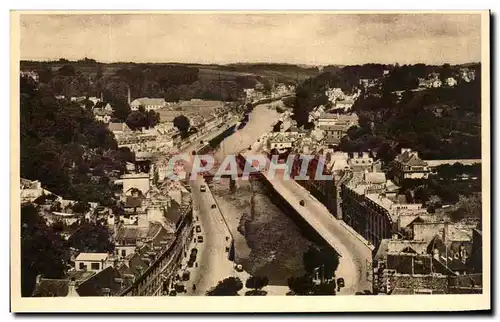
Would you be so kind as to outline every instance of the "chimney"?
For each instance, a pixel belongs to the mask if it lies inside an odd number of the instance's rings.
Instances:
[[[102,288],[101,291],[104,297],[105,296],[110,296],[111,292],[109,288]]]

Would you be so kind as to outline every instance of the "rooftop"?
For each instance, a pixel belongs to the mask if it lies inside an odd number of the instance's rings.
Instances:
[[[128,124],[121,122],[123,123],[110,122],[108,125],[108,129],[112,132],[116,132],[121,131],[125,132],[132,131],[127,125]]]
[[[109,255],[106,253],[81,253],[76,257],[75,261],[106,261]]]
[[[402,153],[396,156],[395,161],[399,162],[406,165],[413,166],[427,166],[427,163],[420,159],[418,155],[418,152],[413,151],[410,149],[402,149]]]
[[[165,103],[166,103],[164,98],[153,98],[143,97],[145,98],[140,98],[136,99],[133,101],[131,103],[132,106],[139,106],[141,105],[146,107],[147,106],[158,106],[165,105]]]
[[[80,296],[105,296],[114,295],[118,293],[123,287],[123,283],[121,280],[122,276],[118,270],[112,267],[107,267],[107,268],[97,273],[87,280],[78,285],[77,291]],[[106,289],[109,293],[105,292]]]

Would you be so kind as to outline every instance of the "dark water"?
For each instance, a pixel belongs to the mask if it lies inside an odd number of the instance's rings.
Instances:
[[[303,254],[314,241],[304,235],[302,230],[296,225],[294,221],[272,202],[263,185],[257,181],[242,183],[241,185],[231,192],[227,187],[216,186],[223,183],[213,183],[215,187],[212,191],[218,197],[229,203],[242,213],[239,222],[238,231],[243,235],[250,250],[250,254],[243,257],[237,255],[236,261],[241,264],[248,273],[252,275],[267,276],[273,285],[287,285],[287,279],[292,276],[299,276],[305,273],[303,266]]]

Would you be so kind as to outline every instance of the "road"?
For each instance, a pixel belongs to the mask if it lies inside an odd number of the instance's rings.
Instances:
[[[195,180],[189,180],[193,201],[194,226],[201,225],[201,234],[195,232],[195,236],[202,235],[204,239],[203,243],[193,243],[192,247],[198,248],[197,262],[198,267],[187,268],[191,272],[190,280],[184,283],[187,290],[186,295],[203,295],[220,281],[230,276],[239,276],[244,284],[247,274],[243,272],[238,272],[234,269],[233,262],[229,261],[226,247],[230,246],[229,230],[225,223],[220,210],[211,208],[215,201],[202,177],[198,176]],[[230,146],[237,149],[223,152],[237,153],[242,145],[248,144],[256,140],[255,134],[250,134],[243,138],[239,136],[243,133],[256,133],[258,137],[268,130],[269,126],[274,125],[275,121],[280,115],[268,108],[277,103],[269,103],[256,106],[253,111],[266,114],[266,121],[264,122],[252,112],[249,122],[244,128],[225,140],[225,146]],[[205,141],[220,129],[206,134],[182,148],[179,152],[189,154],[200,147],[200,139]],[[185,161],[184,168],[189,170],[192,165]],[[206,185],[206,192],[200,192],[200,185]],[[182,264],[183,270],[189,258],[189,253]],[[227,144],[227,140],[239,142],[237,144],[231,143]],[[191,287],[196,284],[196,291]]]
[[[180,150],[181,152],[179,153],[186,153],[190,154],[194,150],[198,149],[205,144],[200,144],[201,141],[206,142],[208,142],[221,133],[237,123],[237,117],[234,117],[224,123],[222,127],[217,127],[215,128],[211,131],[203,134],[199,137],[197,137],[194,141],[190,143],[185,146],[182,146]]]
[[[225,224],[218,208],[210,208],[216,203],[207,187],[207,192],[201,192],[200,187],[206,184],[200,176],[195,180],[191,181],[192,194],[194,207],[194,216],[195,220],[194,225],[201,225],[201,233],[195,233],[195,238],[199,235],[203,236],[203,243],[195,243],[193,246],[198,248],[197,262],[198,266],[191,269],[191,276],[190,281],[186,284],[189,295],[203,295],[219,281],[234,274],[233,264],[228,258],[228,253],[225,248],[230,246],[230,240],[228,230]],[[196,284],[196,290],[192,291],[192,284]]]
[[[308,191],[293,180],[271,180],[272,183],[275,188],[302,216],[341,256],[339,266],[335,274],[336,278],[343,277],[345,282],[345,287],[340,290],[339,295],[351,295],[366,290],[372,290],[370,281],[369,283],[371,256],[371,249],[351,234],[342,226],[341,222],[332,216],[325,206],[311,195]],[[299,205],[300,200],[305,200],[305,206]]]

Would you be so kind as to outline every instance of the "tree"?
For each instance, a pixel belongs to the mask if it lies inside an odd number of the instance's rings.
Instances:
[[[303,262],[304,268],[309,275],[312,275],[317,268],[322,264],[320,251],[315,246],[311,245],[305,253],[304,251],[303,258]]]
[[[314,286],[312,291],[312,295],[336,295],[335,287],[335,285],[336,287],[335,280],[333,280],[326,283],[321,283],[317,285]]]
[[[218,282],[218,284],[206,293],[206,295],[211,296],[237,296],[239,291],[243,288],[243,284],[241,280],[237,277],[230,277]]]
[[[151,110],[146,113],[146,117],[148,125],[150,128],[155,126],[160,123],[160,114],[154,111],[155,110]]]
[[[176,116],[173,121],[173,125],[182,133],[187,133],[189,129],[190,125],[190,121],[189,120],[186,116],[182,115],[178,115],[180,116]]]
[[[69,65],[65,65],[58,69],[58,74],[62,76],[66,76],[69,77],[74,76],[76,75],[76,71],[74,67],[75,66]]]
[[[339,264],[339,259],[338,255],[335,251],[330,248],[326,247],[319,249],[312,245],[311,245],[307,251],[303,255],[303,261],[304,267],[307,273],[312,277],[316,270],[319,270],[320,277],[323,282],[324,279],[328,280],[332,279]]]
[[[252,288],[250,289],[260,290],[269,284],[269,280],[267,277],[263,276],[252,276],[248,278],[245,284],[246,288]]]
[[[113,117],[117,119],[118,120],[123,122],[127,120],[127,118],[131,112],[131,110],[127,102],[126,102],[122,100],[114,100],[111,105],[113,106]]]
[[[83,214],[89,211],[90,210],[90,206],[89,203],[85,202],[78,201],[72,206],[72,210],[76,213],[81,214]]]
[[[306,275],[299,277],[290,277],[288,280],[288,286],[291,291],[295,294],[298,295],[309,295],[312,291],[314,287],[314,284],[311,277]]]
[[[68,241],[71,246],[72,247],[77,249],[81,252],[100,253],[104,253],[113,252],[114,246],[111,240],[111,235],[109,229],[105,226],[101,224],[97,224],[91,223],[84,221],[79,226],[77,230],[71,236]]]
[[[36,276],[40,274],[47,278],[62,278],[66,271],[69,260],[69,249],[66,242],[53,228],[48,226],[43,218],[39,215],[36,207],[31,204],[21,206],[21,286],[22,296],[31,296],[35,286]]]
[[[127,125],[133,130],[137,130],[148,126],[148,122],[147,119],[144,114],[139,111],[135,111],[131,113],[130,113],[126,121]]]
[[[414,197],[415,201],[420,202],[418,203],[423,203],[424,205],[428,202],[430,198],[430,194],[429,189],[425,186],[420,186],[415,190]]]
[[[180,101],[181,97],[177,89],[172,87],[167,89],[164,94],[165,101],[169,102],[173,102],[176,103]]]

